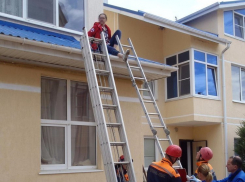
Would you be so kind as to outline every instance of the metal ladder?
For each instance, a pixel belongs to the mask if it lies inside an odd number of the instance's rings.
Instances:
[[[140,102],[144,112],[149,125],[155,140],[156,145],[159,150],[161,157],[165,157],[165,155],[161,145],[160,141],[165,141],[169,142],[169,145],[173,145],[173,143],[170,136],[170,131],[168,130],[166,125],[163,119],[155,99],[151,89],[149,85],[143,69],[130,38],[128,38],[129,45],[125,45],[121,44],[120,40],[117,35],[117,37],[116,37],[121,53],[124,53],[124,47],[130,49],[133,54],[133,55],[129,56],[129,58],[133,60],[136,64],[137,66],[130,64],[128,60],[126,63],[129,73],[131,80],[139,98]],[[162,128],[166,135],[166,138],[159,138],[157,134],[157,130],[155,129],[160,129]],[[146,86],[146,88],[139,88],[137,84],[136,85],[136,80],[139,80],[144,82]],[[151,116],[153,116],[158,117],[160,125],[155,125],[153,124]],[[155,112],[153,112],[149,113],[146,104],[153,104]],[[142,96],[141,92],[145,92],[144,91],[149,93],[150,98],[149,100],[145,100]],[[141,76],[139,77],[134,76],[134,71],[132,70],[139,71],[140,71]],[[178,166],[173,166],[176,168],[182,168],[182,164],[178,159]]]
[[[112,69],[107,49],[105,38],[103,32],[101,34],[101,39],[97,39],[92,37],[88,37],[86,28],[84,28],[83,36],[81,38],[81,44],[85,67],[86,74],[87,78],[92,105],[95,119],[97,126],[97,135],[99,139],[100,145],[107,182],[117,182],[117,176],[115,168],[116,165],[122,168],[122,166],[126,166],[127,171],[130,182],[136,182],[134,170],[128,142],[120,106]],[[97,44],[101,51],[96,53],[91,51],[90,42]],[[120,155],[124,155],[124,161],[118,161]]]

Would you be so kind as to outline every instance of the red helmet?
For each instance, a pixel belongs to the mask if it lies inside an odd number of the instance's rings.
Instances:
[[[200,153],[202,158],[206,161],[208,161],[212,159],[213,155],[213,154],[212,150],[208,147],[204,147],[200,149]]]
[[[177,145],[170,145],[166,150],[166,154],[173,157],[177,157],[177,158],[182,156],[182,149]]]
[[[124,161],[124,155],[121,155],[120,158],[121,161]]]

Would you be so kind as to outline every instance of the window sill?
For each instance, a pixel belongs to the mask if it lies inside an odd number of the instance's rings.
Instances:
[[[243,101],[232,100],[234,103],[245,104],[245,102]]]
[[[179,97],[168,99],[164,102],[169,102],[179,100],[186,99],[194,96],[190,95],[186,95],[184,96]]]
[[[75,173],[90,173],[99,172],[103,172],[103,170],[95,169],[73,169],[69,170],[41,170],[39,174],[60,174]]]
[[[229,34],[224,33],[224,35],[238,40],[245,42],[245,39],[240,38]]]
[[[213,97],[215,96],[211,96],[199,95],[193,95],[195,96],[193,97],[206,99],[213,100],[221,101],[220,97],[219,96]]]

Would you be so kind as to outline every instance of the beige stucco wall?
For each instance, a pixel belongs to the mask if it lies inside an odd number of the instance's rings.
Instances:
[[[86,6],[85,10],[86,16],[86,27],[93,27],[91,26],[95,23],[94,22],[98,21],[98,15],[103,12],[103,0],[86,0],[85,4]]]

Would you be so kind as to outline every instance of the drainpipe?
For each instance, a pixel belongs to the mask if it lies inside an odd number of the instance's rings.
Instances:
[[[223,93],[222,91],[223,99],[223,110],[224,126],[224,141],[225,157],[225,164],[227,163],[228,155],[228,144],[227,137],[228,139],[227,134],[227,115],[226,111],[227,113],[226,100],[226,91],[225,74],[225,68],[224,53],[230,48],[230,44],[232,43],[227,43],[226,48],[223,50],[221,55],[222,59],[222,86],[223,90],[222,88]],[[226,168],[226,176],[228,176],[228,172]]]

